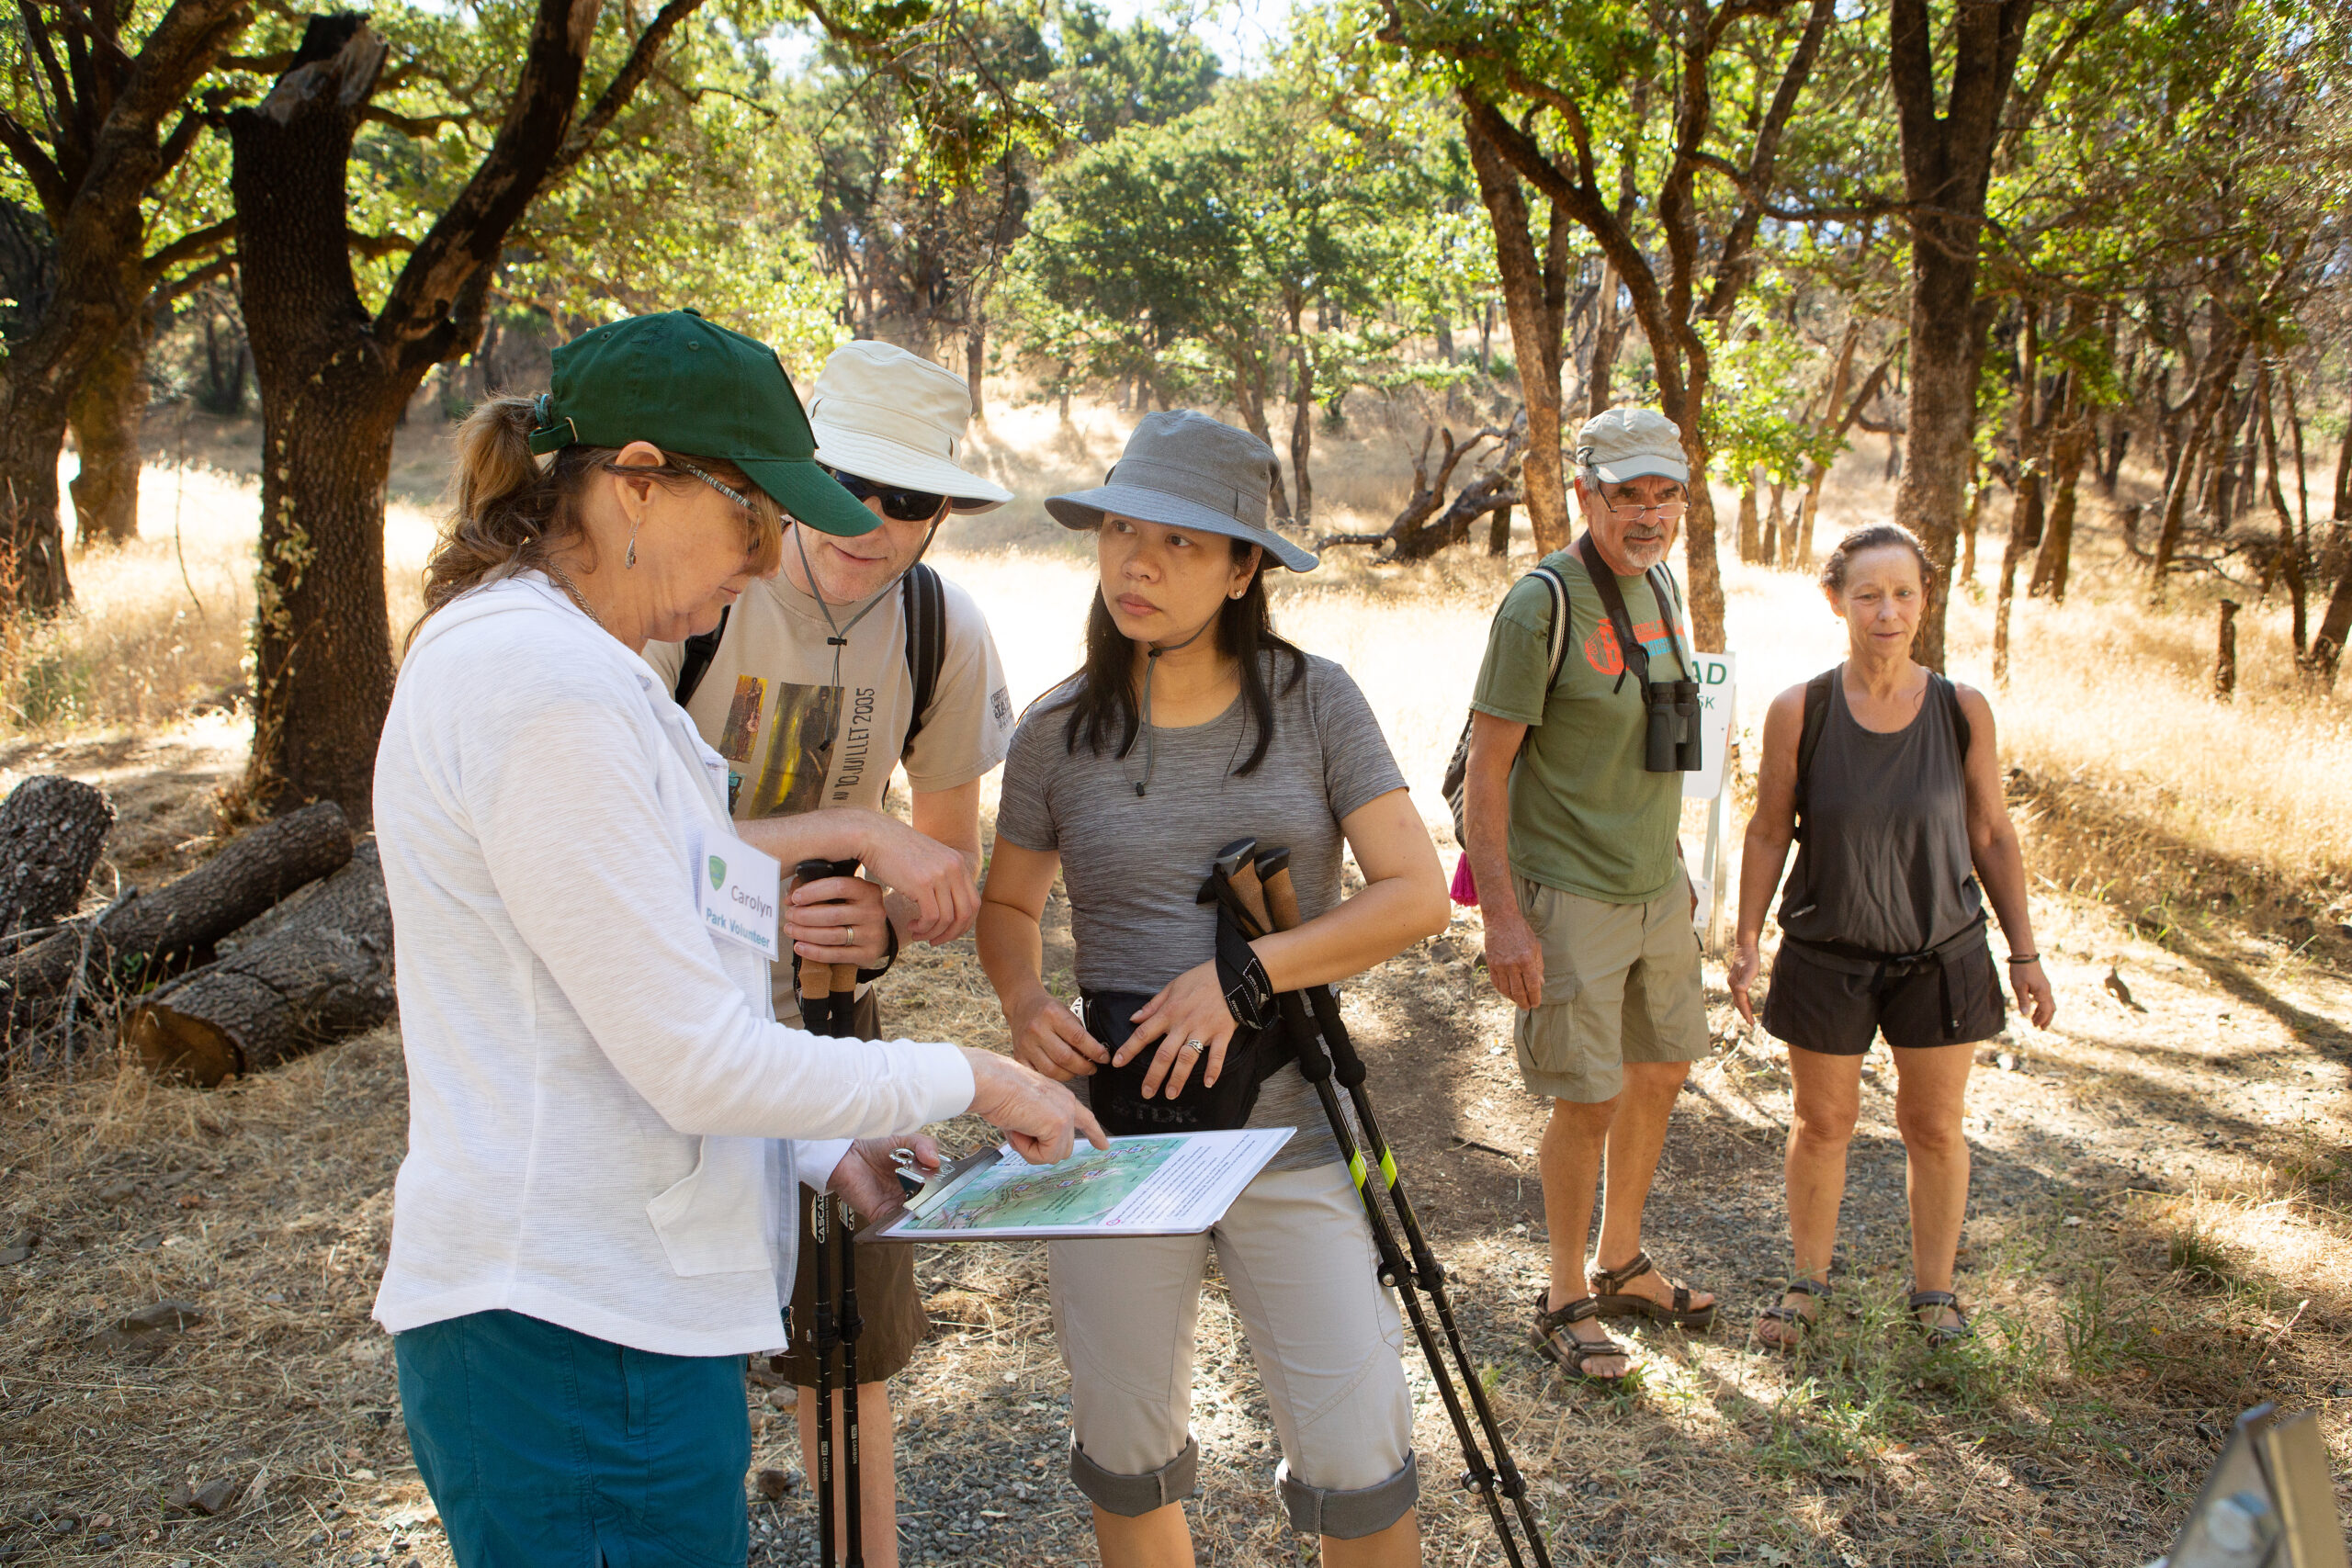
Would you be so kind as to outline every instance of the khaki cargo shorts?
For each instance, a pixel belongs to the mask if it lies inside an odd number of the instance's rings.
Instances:
[[[1638,905],[1604,902],[1515,878],[1520,903],[1544,953],[1544,984],[1540,1006],[1517,1013],[1515,1042],[1523,1081],[1536,1094],[1577,1103],[1602,1103],[1622,1092],[1624,1062],[1686,1063],[1705,1058],[1710,1047],[1702,994],[1700,943],[1692,926],[1688,878],[1679,873],[1672,886],[1657,897]]]

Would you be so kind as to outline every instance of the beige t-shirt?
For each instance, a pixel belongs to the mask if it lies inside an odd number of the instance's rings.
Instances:
[[[943,579],[947,645],[929,712],[911,749],[900,750],[913,714],[912,675],[907,664],[905,601],[899,584],[850,630],[836,686],[830,629],[817,602],[779,575],[753,582],[731,610],[719,648],[685,707],[701,735],[726,760],[731,815],[740,822],[834,807],[881,808],[892,771],[902,764],[914,792],[950,790],[985,775],[1007,755],[1015,718],[1001,660],[980,608],[966,591]],[[648,643],[643,657],[673,688],[684,656],[683,643]],[[778,965],[775,990],[780,1016],[791,1012],[789,964]],[[860,606],[832,607],[835,623],[846,623]]]

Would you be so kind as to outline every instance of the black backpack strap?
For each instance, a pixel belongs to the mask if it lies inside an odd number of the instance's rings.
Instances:
[[[1794,789],[1795,837],[1804,838],[1807,778],[1826,725],[1832,682],[1839,677],[1842,665],[1822,672],[1810,679],[1805,686]]]
[[[1692,679],[1690,661],[1686,655],[1683,634],[1684,604],[1679,588],[1669,570],[1662,563],[1650,568],[1645,574],[1667,631],[1668,642],[1683,679]]]
[[[1622,669],[1611,694],[1621,688],[1626,673],[1637,673],[1643,694],[1646,695],[1649,681],[1647,650],[1634,633],[1616,577],[1604,560],[1596,566],[1597,552],[1589,532],[1579,536],[1572,549],[1600,594],[1622,655]]]
[[[946,653],[947,634],[944,586],[938,573],[925,562],[916,561],[901,578],[901,591],[906,625],[906,660],[912,688],[910,716],[901,745],[901,755],[911,746],[923,727],[935,694]]]
[[[719,623],[711,631],[689,637],[684,644],[682,662],[673,692],[673,699],[681,707],[688,703],[712,663],[726,631],[730,606],[723,607]]]

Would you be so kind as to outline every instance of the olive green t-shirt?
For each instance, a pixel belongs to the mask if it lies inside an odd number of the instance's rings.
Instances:
[[[1516,874],[1552,888],[1612,903],[1642,903],[1664,894],[1675,876],[1683,774],[1645,770],[1645,705],[1637,674],[1629,671],[1593,582],[1579,559],[1564,550],[1544,560],[1566,583],[1571,621],[1558,681],[1545,692],[1553,597],[1547,586],[1532,573],[1513,587],[1497,611],[1471,705],[1475,710],[1532,727],[1510,775],[1508,858]],[[1652,680],[1678,678],[1679,605],[1669,607],[1678,624],[1671,632],[1645,575],[1617,578],[1634,631],[1649,655]]]

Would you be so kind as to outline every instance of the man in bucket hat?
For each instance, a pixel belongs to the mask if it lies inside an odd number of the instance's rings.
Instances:
[[[1711,1325],[1715,1300],[1654,1269],[1640,1240],[1644,1208],[1673,1105],[1690,1067],[1708,1048],[1692,894],[1679,852],[1681,773],[1648,770],[1644,657],[1652,681],[1668,681],[1689,663],[1679,593],[1664,564],[1679,527],[1690,475],[1676,426],[1654,410],[1619,407],[1588,421],[1576,441],[1575,493],[1589,532],[1510,590],[1498,611],[1473,700],[1473,730],[1465,783],[1466,858],[1480,892],[1490,979],[1517,1007],[1517,1058],[1527,1087],[1555,1102],[1539,1156],[1551,1256],[1550,1287],[1535,1301],[1532,1337],[1544,1353],[1580,1378],[1614,1382],[1631,1363],[1597,1319],[1634,1316],[1698,1331]],[[1588,1267],[1589,1219],[1606,1158],[1599,1252]],[[1553,676],[1555,595],[1563,587],[1569,622]],[[1621,618],[1643,651],[1630,658],[1614,627]]]
[[[941,367],[888,344],[859,340],[835,349],[814,383],[807,410],[820,465],[842,494],[879,521],[856,536],[792,524],[784,535],[782,571],[751,586],[714,634],[644,650],[728,768],[731,811],[742,822],[816,811],[880,812],[893,769],[905,765],[913,829],[964,858],[968,878],[978,869],[980,781],[1004,759],[1014,718],[999,655],[977,603],[920,559],[947,516],[989,512],[1012,498],[1008,490],[961,467],[972,405],[964,380]],[[913,1277],[911,1245],[862,1244],[854,1248],[862,1335],[858,1342],[865,1557],[876,1568],[897,1562],[890,1414],[886,1380],[906,1365],[929,1325]],[[894,960],[908,914],[876,884],[855,876],[820,880],[789,894],[785,931],[803,960],[859,967],[853,1034],[883,1039],[874,983]],[[798,1332],[775,1367],[797,1385],[803,1446],[814,1445],[816,1363],[808,1337]],[[792,1309],[796,1328],[814,1320],[809,1194],[803,1192],[800,1264]],[[791,964],[775,965],[773,992],[778,1019],[799,1019]]]

